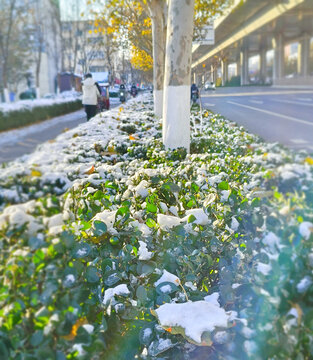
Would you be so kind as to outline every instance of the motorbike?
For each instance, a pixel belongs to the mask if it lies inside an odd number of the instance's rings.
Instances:
[[[198,90],[194,89],[196,90],[192,90],[191,97],[192,103],[193,105],[196,104],[199,96],[198,95]]]
[[[134,97],[136,97],[137,93],[137,89],[133,88],[131,90],[131,95]]]
[[[126,101],[126,95],[125,91],[121,91],[120,94],[120,102],[123,103]]]

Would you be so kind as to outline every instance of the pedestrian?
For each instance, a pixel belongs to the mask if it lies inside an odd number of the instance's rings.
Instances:
[[[92,75],[91,73],[87,73],[84,77],[84,82],[83,80],[82,85],[83,97],[82,102],[84,106],[87,117],[87,121],[88,121],[93,117],[95,116],[97,112],[97,108],[98,98],[101,95],[97,85],[99,85],[92,79]]]

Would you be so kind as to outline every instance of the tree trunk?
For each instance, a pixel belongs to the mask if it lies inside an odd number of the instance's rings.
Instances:
[[[194,0],[170,0],[169,3],[167,33],[167,40],[165,66],[164,93],[163,126],[163,143],[167,149],[175,149],[181,147],[185,148],[189,153],[190,143],[190,93],[192,44],[193,28]]]
[[[41,64],[42,52],[41,54],[42,49],[42,45],[41,44],[38,50],[38,58],[36,60],[36,98],[39,99],[40,97],[40,72]]]
[[[152,0],[149,4],[149,9],[151,17],[152,25],[153,56],[153,74],[154,96],[154,111],[156,116],[162,117],[163,113],[163,97],[164,75],[165,58],[166,36],[164,38],[164,32],[166,32],[166,18],[165,14],[167,5],[165,1],[161,0]]]

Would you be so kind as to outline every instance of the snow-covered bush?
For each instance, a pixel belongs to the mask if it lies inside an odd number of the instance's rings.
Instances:
[[[313,257],[313,176],[312,158],[303,153],[295,154],[275,144],[268,144],[220,116],[205,112],[192,114],[193,133],[192,154],[186,154],[184,150],[165,151],[160,142],[161,126],[151,113],[151,101],[144,98],[98,116],[92,121],[62,135],[53,143],[45,145],[34,154],[8,165],[0,175],[3,212],[0,216],[0,283],[0,350],[4,355],[13,359],[27,358],[138,359],[282,359],[309,358],[312,353]],[[48,158],[46,153],[57,154]]]

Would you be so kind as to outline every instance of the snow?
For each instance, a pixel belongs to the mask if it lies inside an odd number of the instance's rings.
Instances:
[[[65,277],[64,284],[67,286],[72,285],[75,281],[75,276],[73,274],[69,274]]]
[[[281,246],[280,244],[280,240],[274,233],[270,232],[262,239],[263,244],[269,247],[271,251],[275,253]]]
[[[153,253],[148,251],[146,242],[140,241],[139,242],[139,248],[138,252],[139,260],[148,260],[152,258],[153,257]]]
[[[152,332],[151,328],[146,328],[145,330],[144,328],[143,334],[143,338],[146,339],[147,339],[151,336]]]
[[[135,191],[136,195],[144,198],[148,196],[149,194],[148,187],[149,189],[149,183],[145,180],[143,180],[136,186]]]
[[[231,223],[231,228],[233,231],[237,231],[239,227],[239,223],[235,217],[233,215]]]
[[[299,227],[299,233],[307,240],[309,239],[313,232],[313,223],[309,222],[302,222]]]
[[[160,290],[162,293],[166,293],[166,294],[171,292],[172,290],[171,286],[169,285],[163,285],[165,286],[161,286]]]
[[[114,298],[115,295],[124,296],[126,296],[130,294],[130,292],[126,284],[121,284],[117,286],[116,287],[105,290],[103,302],[104,305],[108,305],[107,304],[110,300]]]
[[[179,225],[181,223],[181,219],[177,217],[168,215],[160,214],[158,214],[157,217],[157,221],[159,225],[162,230],[167,230]]]
[[[219,302],[218,301],[219,297],[219,293],[217,292],[216,292],[212,293],[212,294],[205,297],[204,298],[205,301],[210,303],[216,306],[219,306]]]
[[[226,202],[228,199],[231,193],[231,190],[222,190],[221,193],[222,195],[220,200],[222,201],[220,202]]]
[[[257,271],[262,273],[263,275],[267,276],[270,272],[272,268],[271,265],[266,264],[259,262],[257,265]]]
[[[307,276],[305,276],[297,285],[297,291],[300,293],[305,293],[311,286],[313,282],[311,277]]]
[[[180,279],[175,275],[171,273],[166,270],[163,270],[163,273],[160,279],[155,282],[154,285],[156,287],[160,284],[164,282],[170,282],[176,285],[176,286],[180,284]]]
[[[89,251],[85,248],[81,248],[83,249],[79,249],[77,252],[77,255],[81,257],[84,257],[88,252]]]
[[[78,96],[72,96],[74,95],[66,97],[60,96],[54,99],[45,99],[45,98],[30,100],[24,100],[18,101],[14,103],[0,103],[0,112],[4,113],[5,114],[14,111],[32,110],[33,108],[40,107],[45,107],[52,106],[56,104],[60,104],[65,103],[72,102],[76,101],[80,99]]]
[[[93,222],[97,220],[102,222],[106,224],[107,228],[107,229],[111,234],[115,234],[116,232],[116,231],[113,227],[117,210],[112,211],[108,210],[104,210],[96,215],[92,220],[93,220]]]
[[[85,324],[81,326],[90,334],[94,331],[94,326],[90,324]]]
[[[186,221],[187,221],[190,216],[192,215],[196,218],[194,222],[193,223],[200,225],[205,225],[209,223],[209,219],[208,217],[203,210],[204,209],[192,209],[186,211],[186,217],[181,220]]]
[[[174,327],[178,326],[184,328],[186,336],[187,336],[199,344],[201,343],[201,337],[204,331],[212,332],[216,328],[227,328],[228,326],[229,315],[225,311],[225,310],[216,305],[206,301],[198,301],[194,302],[190,302],[177,304],[165,304],[160,306],[156,311],[160,324],[165,327]]]

